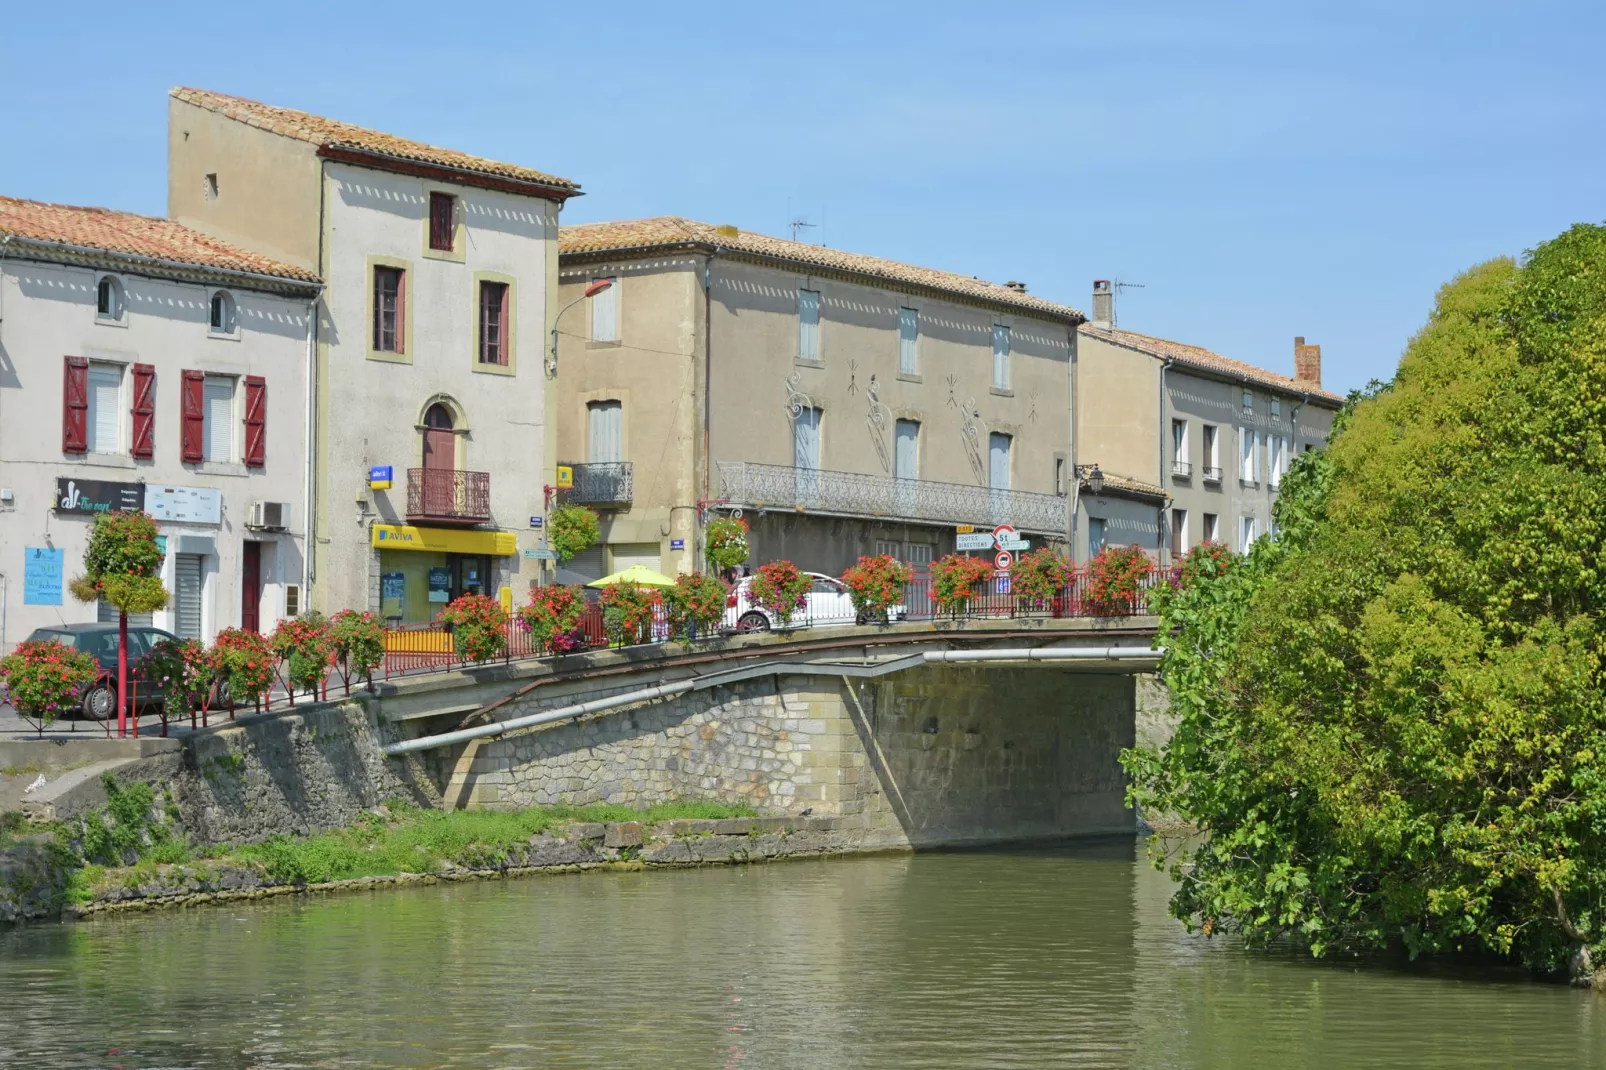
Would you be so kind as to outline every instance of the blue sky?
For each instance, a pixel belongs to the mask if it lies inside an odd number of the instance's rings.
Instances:
[[[165,90],[178,83],[253,97],[564,175],[587,190],[564,211],[567,222],[671,213],[782,234],[791,215],[818,224],[811,241],[998,280],[1024,279],[1034,293],[1088,310],[1091,279],[1104,276],[1144,284],[1121,297],[1120,323],[1288,373],[1296,333],[1324,346],[1325,384],[1341,391],[1389,374],[1443,281],[1484,258],[1520,253],[1575,222],[1605,220],[1606,8],[1592,3],[1353,3],[763,4],[455,5],[25,4],[5,15],[6,95],[0,193],[161,214],[165,207]]]

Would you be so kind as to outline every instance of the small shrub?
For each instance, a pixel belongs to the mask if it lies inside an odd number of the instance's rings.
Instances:
[[[1140,546],[1106,546],[1088,565],[1087,601],[1094,613],[1102,615],[1129,615],[1141,611],[1146,602],[1143,584],[1153,569],[1152,561]]]
[[[215,654],[195,639],[164,639],[155,644],[152,649],[138,664],[144,678],[162,692],[165,717],[180,717],[208,707],[219,675],[219,664]]]
[[[931,580],[930,591],[933,602],[937,608],[953,617],[962,616],[971,601],[978,593],[976,586],[990,574],[990,565],[982,559],[959,553],[951,553],[933,563],[930,570]]]
[[[577,586],[555,585],[534,588],[530,593],[529,604],[518,611],[519,620],[531,635],[537,649],[553,654],[566,653],[581,645],[580,626],[586,603],[581,588]]]
[[[334,660],[348,689],[353,679],[364,679],[372,690],[374,670],[383,665],[385,653],[383,624],[377,614],[347,609],[339,612],[330,621],[329,632]]]
[[[285,664],[287,684],[292,695],[297,691],[317,693],[334,659],[334,642],[327,624],[321,617],[308,616],[281,620],[270,639],[273,653]]]
[[[788,626],[794,613],[807,605],[806,597],[813,581],[788,560],[781,560],[760,566],[749,587],[749,594],[752,601],[775,617],[783,629]]]
[[[0,660],[0,675],[4,680],[7,698],[19,715],[33,724],[41,735],[44,727],[77,704],[81,695],[100,675],[99,665],[90,655],[64,645],[55,640],[19,643],[13,652]]]
[[[226,685],[231,702],[238,704],[252,704],[271,690],[277,659],[267,638],[255,632],[237,628],[226,628],[219,632],[213,643],[213,654],[219,678]]]
[[[104,600],[124,613],[154,612],[166,606],[168,596],[158,574],[164,558],[157,542],[157,530],[154,520],[144,512],[115,512],[96,515],[84,556],[85,574],[75,578],[70,585],[74,597],[85,602]]]
[[[1046,547],[1020,555],[1010,573],[1012,585],[1019,606],[1032,609],[1043,609],[1051,607],[1054,599],[1070,581],[1074,571],[1071,565],[1053,549]]]
[[[479,594],[466,594],[448,604],[440,615],[440,619],[453,630],[455,649],[462,659],[479,664],[488,661],[502,653],[506,648],[507,640],[506,633],[507,617],[498,600]]]
[[[713,633],[725,614],[730,587],[717,577],[696,572],[678,576],[674,587],[664,589],[663,598],[667,608],[671,635],[708,635]]]
[[[913,569],[890,555],[861,556],[856,564],[845,571],[840,578],[848,588],[858,619],[888,623],[888,610],[902,601],[904,588],[913,576]]]
[[[749,540],[750,528],[747,520],[737,517],[716,517],[705,526],[705,554],[710,564],[721,570],[729,569],[746,562],[749,556]]]
[[[573,504],[564,504],[553,510],[547,520],[550,546],[562,562],[567,563],[577,554],[594,545],[600,537],[600,521],[597,513],[585,507]]]
[[[655,609],[663,602],[659,590],[626,583],[605,586],[602,591],[603,621],[605,631],[611,645],[632,645],[650,641]]]

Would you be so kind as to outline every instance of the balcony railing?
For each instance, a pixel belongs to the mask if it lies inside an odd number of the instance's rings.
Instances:
[[[1172,466],[1172,473],[1174,477],[1187,479],[1191,478],[1192,472],[1192,466],[1190,462],[1179,460],[1174,460]]]
[[[573,474],[573,486],[562,491],[559,496],[567,502],[593,506],[629,506],[633,500],[633,466],[631,462],[570,464]]]
[[[1202,470],[1203,478],[1205,482],[1209,482],[1220,483],[1222,479],[1222,470],[1218,467],[1205,466]]]
[[[407,515],[409,519],[451,523],[480,523],[490,520],[489,473],[457,470],[414,468],[408,470],[408,490]]]
[[[832,515],[949,524],[1010,524],[1020,531],[1042,534],[1064,534],[1067,524],[1067,500],[1052,494],[993,489],[976,486],[758,463],[717,461],[723,500],[750,508],[776,508]]]

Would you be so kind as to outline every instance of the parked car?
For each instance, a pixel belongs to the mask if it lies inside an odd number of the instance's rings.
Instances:
[[[789,628],[853,625],[859,622],[852,598],[846,586],[840,581],[827,575],[807,572],[812,584],[805,598],[805,605],[793,612]],[[753,632],[767,631],[779,626],[779,621],[768,611],[754,602],[749,591],[754,576],[741,578],[733,589],[721,628],[728,631]],[[889,620],[902,620],[906,614],[905,607],[900,604],[889,609]]]
[[[93,656],[101,670],[100,676],[82,696],[79,711],[87,717],[101,721],[117,715],[116,694],[119,625],[114,623],[85,623],[38,628],[28,637],[29,641],[53,640]],[[130,625],[128,631],[128,662],[131,674],[139,661],[161,640],[176,638],[171,633],[153,627]],[[134,684],[135,708],[161,705],[163,699],[159,690],[147,682],[135,679]]]

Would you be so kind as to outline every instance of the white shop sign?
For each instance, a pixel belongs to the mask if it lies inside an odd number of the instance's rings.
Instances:
[[[989,532],[962,534],[956,535],[956,549],[960,551],[971,550],[991,550],[994,545],[994,536]]]
[[[145,492],[145,509],[155,520],[217,525],[221,524],[221,491],[209,488],[147,484]]]

